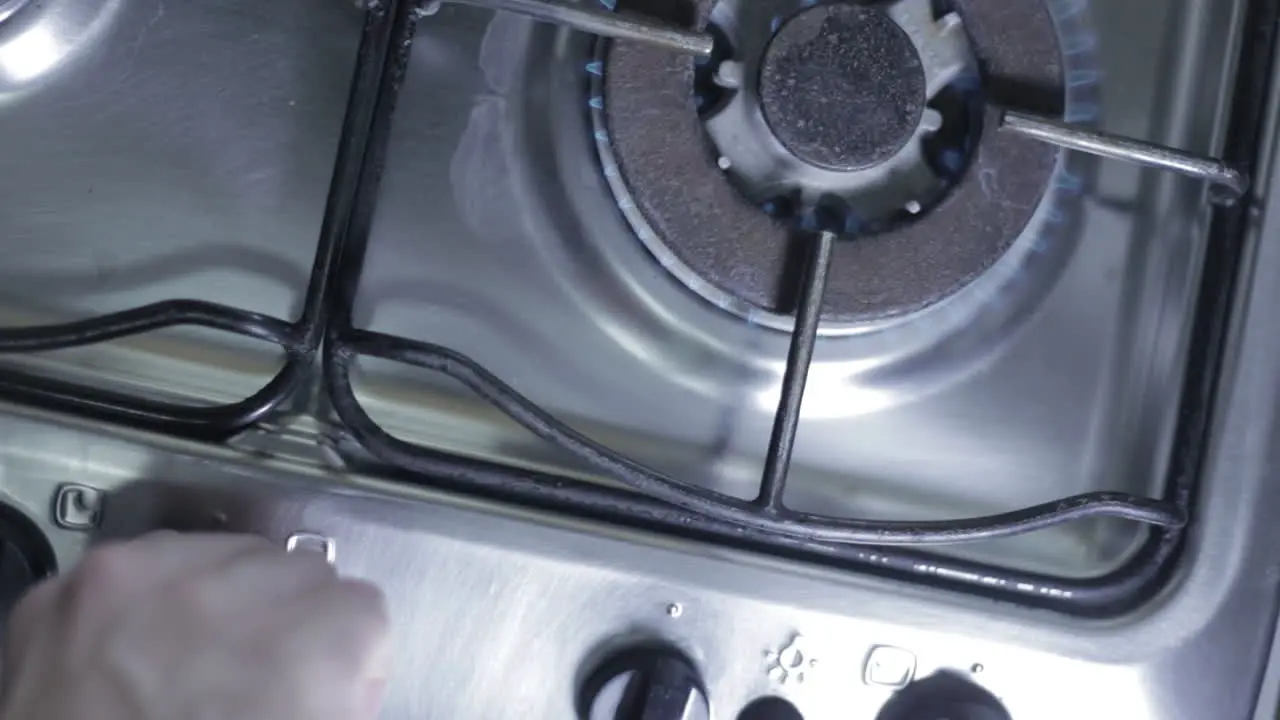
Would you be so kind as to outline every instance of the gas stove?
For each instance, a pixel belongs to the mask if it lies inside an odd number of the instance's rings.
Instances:
[[[400,659],[385,718],[839,718],[1270,717],[1280,685],[1268,669],[1280,588],[1273,448],[1280,334],[1268,317],[1280,299],[1271,161],[1276,122],[1271,64],[1277,4],[1271,0],[889,0],[643,0],[554,4],[540,0],[171,3],[164,0],[0,0],[0,244],[0,546],[1,610],[35,579],[72,565],[91,543],[161,528],[251,531],[314,552],[387,590]]]

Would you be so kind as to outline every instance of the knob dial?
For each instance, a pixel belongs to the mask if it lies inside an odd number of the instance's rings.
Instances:
[[[581,716],[589,720],[709,720],[710,712],[708,700],[702,683],[692,663],[679,653],[667,648],[637,648],[620,653],[604,663],[592,676],[584,687]]]
[[[1011,720],[1010,715],[999,700],[987,690],[956,673],[941,672],[934,675],[911,683],[898,692],[885,705],[877,716],[877,720]]]
[[[24,593],[32,586],[55,571],[54,554],[42,532],[21,512],[0,502],[0,641],[3,641],[8,614]]]

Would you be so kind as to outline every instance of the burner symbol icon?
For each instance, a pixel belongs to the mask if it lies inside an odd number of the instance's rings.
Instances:
[[[788,644],[775,651],[766,652],[765,657],[768,668],[767,672],[770,678],[781,684],[792,682],[799,684],[805,682],[806,672],[816,667],[819,663],[812,655],[806,644],[803,636],[796,634]]]

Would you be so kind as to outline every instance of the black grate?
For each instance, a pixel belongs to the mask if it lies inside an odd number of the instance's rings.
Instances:
[[[832,237],[819,234],[805,240],[812,250],[758,499],[745,501],[664,476],[575,432],[472,360],[448,348],[355,328],[352,317],[398,93],[407,63],[418,13],[412,2],[381,3],[367,15],[318,250],[300,318],[292,322],[207,302],[174,300],[64,325],[0,331],[0,353],[37,352],[90,344],[173,326],[199,326],[273,343],[286,350],[287,360],[278,374],[253,396],[226,406],[194,408],[17,372],[0,371],[0,397],[162,432],[208,440],[224,440],[259,421],[314,382],[317,366],[343,436],[383,464],[396,479],[475,493],[807,558],[1082,614],[1104,614],[1132,606],[1150,595],[1172,569],[1192,510],[1230,306],[1247,224],[1247,204],[1216,210],[1192,345],[1197,350],[1188,373],[1171,476],[1165,497],[1156,499],[1109,492],[1090,493],[1000,515],[952,521],[890,522],[827,517],[788,510],[782,502],[830,256]],[[350,381],[351,362],[362,356],[395,361],[454,378],[539,437],[566,450],[630,488],[633,492],[451,455],[401,441],[380,428],[361,407]],[[1147,544],[1126,566],[1101,579],[1065,580],[938,557],[910,547],[999,537],[1097,516],[1119,517],[1155,527]],[[1260,135],[1280,0],[1254,0],[1243,50],[1226,160],[1249,168]]]

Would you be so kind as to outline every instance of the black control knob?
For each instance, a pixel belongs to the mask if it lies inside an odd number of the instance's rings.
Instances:
[[[30,519],[14,508],[0,502],[0,640],[3,640],[6,621],[12,608],[27,590],[56,569],[53,551],[43,534]]]
[[[1010,715],[999,700],[987,690],[956,673],[944,672],[910,683],[891,698],[877,716],[877,720],[1011,720]]]
[[[705,689],[692,663],[681,654],[669,648],[647,647],[628,650],[610,658],[595,671],[584,686],[579,705],[579,716],[585,720],[709,720],[710,711]]]

